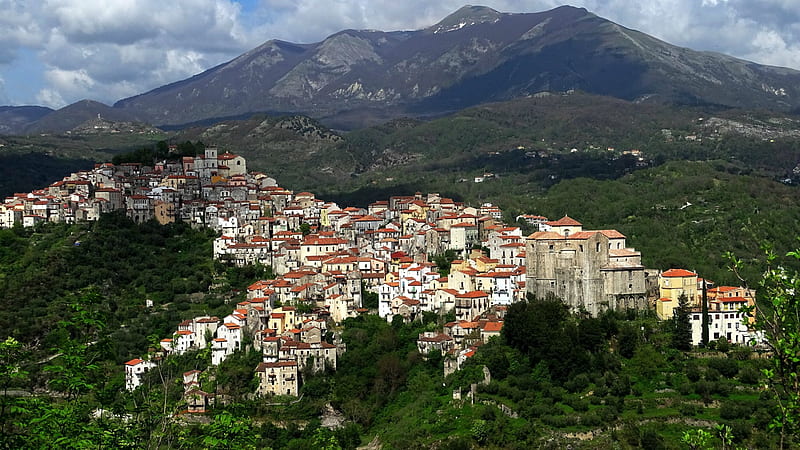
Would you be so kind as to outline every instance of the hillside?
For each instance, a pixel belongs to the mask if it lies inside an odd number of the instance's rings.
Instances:
[[[408,119],[400,119],[375,127],[348,133],[336,147],[319,155],[315,166],[324,174],[316,181],[322,191],[344,199],[353,192],[350,202],[362,204],[376,199],[362,196],[356,189],[367,186],[371,189],[402,191],[407,184],[458,194],[467,199],[496,199],[493,185],[502,185],[506,194],[526,194],[540,192],[560,181],[578,177],[613,179],[635,170],[659,165],[666,161],[719,160],[728,161],[742,172],[778,179],[791,178],[800,156],[797,137],[800,124],[793,116],[751,111],[709,111],[705,109],[642,104],[577,92],[572,94],[544,95],[470,108],[447,117],[425,122]],[[492,173],[492,182],[479,186],[464,181]]]
[[[2,106],[0,109],[0,134],[5,135],[12,135],[23,134],[26,128],[31,124],[37,121],[54,110],[49,108],[34,106],[21,106],[17,107],[11,106]]]

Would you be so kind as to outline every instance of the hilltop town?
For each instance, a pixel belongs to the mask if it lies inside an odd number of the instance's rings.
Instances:
[[[139,164],[99,164],[91,171],[78,172],[35,192],[15,194],[0,204],[0,227],[35,227],[41,223],[90,221],[112,211],[122,211],[137,224],[152,220],[164,224],[179,221],[213,229],[219,234],[213,245],[214,259],[235,266],[257,264],[271,267],[276,278],[258,281],[248,286],[245,300],[235,305],[226,317],[198,316],[178,324],[174,334],[161,340],[158,350],[125,363],[127,390],[137,389],[148,370],[166,356],[209,347],[214,367],[249,343],[264,356],[255,370],[259,380],[258,394],[299,396],[304,369],[316,373],[336,369],[338,357],[347,349],[338,334],[345,319],[374,313],[388,321],[420,321],[426,314],[441,318],[439,330],[420,334],[416,347],[423,356],[435,350],[445,355],[444,374],[456,372],[480,345],[500,334],[508,306],[532,296],[540,299],[552,295],[564,300],[573,312],[595,317],[607,310],[655,311],[659,319],[671,319],[684,297],[691,310],[692,343],[702,342],[701,300],[708,298],[710,338],[745,344],[753,338],[738,309],[753,303],[755,292],[741,287],[717,286],[686,269],[657,270],[645,268],[640,253],[628,245],[625,235],[616,230],[588,230],[568,215],[554,221],[538,215],[519,215],[516,226],[504,223],[502,209],[488,203],[473,207],[433,193],[396,196],[361,207],[344,207],[316,198],[312,192],[295,193],[279,186],[275,179],[263,173],[248,171],[245,158],[208,146],[202,155],[162,161],[150,167]],[[189,412],[206,411],[215,395],[201,390],[197,370],[183,376]],[[522,225],[536,231],[526,236]]]

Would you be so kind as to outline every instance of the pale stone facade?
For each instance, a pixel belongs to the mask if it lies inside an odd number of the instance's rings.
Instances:
[[[585,311],[594,316],[607,309],[647,309],[646,269],[641,265],[641,254],[625,247],[625,236],[615,230],[584,231],[580,223],[566,216],[558,221],[547,222],[547,231],[536,232],[528,237],[526,243],[527,280],[526,285],[527,291],[541,299],[552,293],[560,298],[576,311]]]

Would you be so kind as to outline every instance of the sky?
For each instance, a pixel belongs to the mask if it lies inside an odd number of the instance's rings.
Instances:
[[[230,60],[270,39],[278,39],[299,43],[317,42],[342,29],[412,30],[430,26],[465,4],[463,0],[392,0],[71,0],[0,0],[0,105],[37,105],[59,108],[83,99],[92,99],[108,104],[191,76]],[[715,51],[760,63],[800,69],[800,6],[793,0],[573,0],[571,5],[581,7],[626,27],[641,31],[673,44],[698,50]],[[479,3],[502,12],[540,12],[563,4],[549,0],[485,0]]]

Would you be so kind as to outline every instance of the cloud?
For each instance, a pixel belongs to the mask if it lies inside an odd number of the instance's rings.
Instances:
[[[10,104],[10,100],[6,92],[5,85],[5,81],[1,76],[0,79],[0,106],[6,105]]]
[[[8,92],[24,91],[13,84],[25,82],[14,79],[2,70],[21,62],[20,53],[34,51],[44,70],[44,86],[26,92],[38,92],[35,99],[14,99],[31,102],[36,101],[57,107],[86,97],[108,103],[186,78],[230,59],[273,38],[302,43],[317,42],[338,31],[347,28],[393,30],[420,29],[434,24],[463,5],[463,0],[383,2],[372,0],[172,0],[130,0],[109,2],[105,0],[43,0],[39,2],[0,0],[0,76],[4,75]],[[628,0],[574,0],[573,4],[627,27],[639,30],[671,43],[696,49],[721,52],[762,63],[800,68],[800,11],[793,0],[653,0],[646,2],[632,2]],[[486,0],[480,3],[503,12],[536,12],[562,5],[561,0]]]

